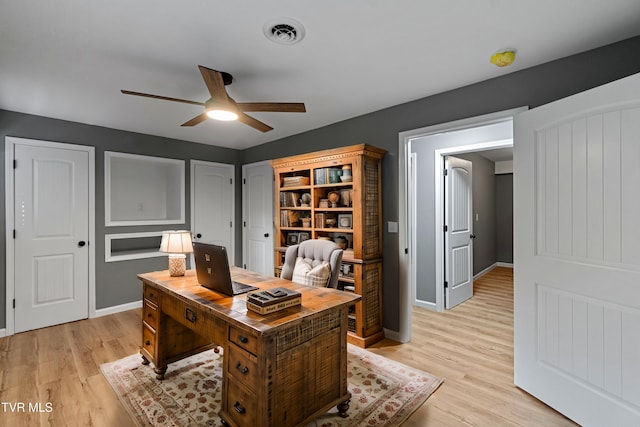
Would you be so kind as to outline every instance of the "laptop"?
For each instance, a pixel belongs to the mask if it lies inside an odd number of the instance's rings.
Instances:
[[[208,244],[194,241],[193,245],[197,279],[199,284],[214,291],[230,296],[232,296],[258,289],[258,287],[231,281],[231,277],[226,247],[213,244]]]

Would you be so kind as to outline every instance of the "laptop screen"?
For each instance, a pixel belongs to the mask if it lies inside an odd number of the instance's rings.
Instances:
[[[223,246],[198,242],[193,243],[196,274],[199,284],[212,290],[226,295],[231,296],[257,289],[258,287],[232,282],[226,248]]]

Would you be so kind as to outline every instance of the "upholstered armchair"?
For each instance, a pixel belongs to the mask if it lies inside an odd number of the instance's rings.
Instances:
[[[281,277],[289,280],[303,282],[299,280],[294,280],[294,276],[300,279],[300,268],[303,263],[307,269],[312,268],[315,270],[321,269],[327,263],[330,270],[326,286],[332,288],[337,288],[343,252],[334,242],[326,240],[313,240],[306,240],[297,245],[293,245],[288,247],[285,253],[285,258],[281,273]],[[298,258],[302,258],[296,266]],[[303,283],[304,284],[313,284],[311,283]]]

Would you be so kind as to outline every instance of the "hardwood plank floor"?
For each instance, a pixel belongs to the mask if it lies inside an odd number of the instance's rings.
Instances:
[[[418,307],[412,310],[412,341],[403,345],[386,339],[376,344],[369,350],[441,377],[445,381],[434,394],[404,423],[403,427],[447,426],[576,426],[573,422],[513,385],[513,269],[498,267],[474,282],[474,297],[451,310],[440,313]]]
[[[413,312],[412,342],[403,344],[384,339],[369,350],[434,374],[446,380],[438,390],[405,422],[404,427],[441,426],[570,426],[575,424],[513,385],[513,278],[511,269],[497,268],[475,282],[474,298],[443,314],[416,307]],[[136,353],[139,348],[141,315],[139,309],[112,315],[65,324],[18,334],[0,339],[0,420],[0,426],[112,426],[125,427],[134,425],[99,370],[100,364]],[[20,411],[19,404],[40,404],[40,412]],[[47,402],[52,403],[49,412]]]

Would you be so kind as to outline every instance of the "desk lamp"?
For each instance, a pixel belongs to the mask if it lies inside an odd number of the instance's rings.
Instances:
[[[182,230],[174,231],[172,230],[163,232],[160,248],[160,252],[168,253],[170,277],[182,276],[185,274],[186,266],[186,253],[193,253],[192,239],[190,231]]]

